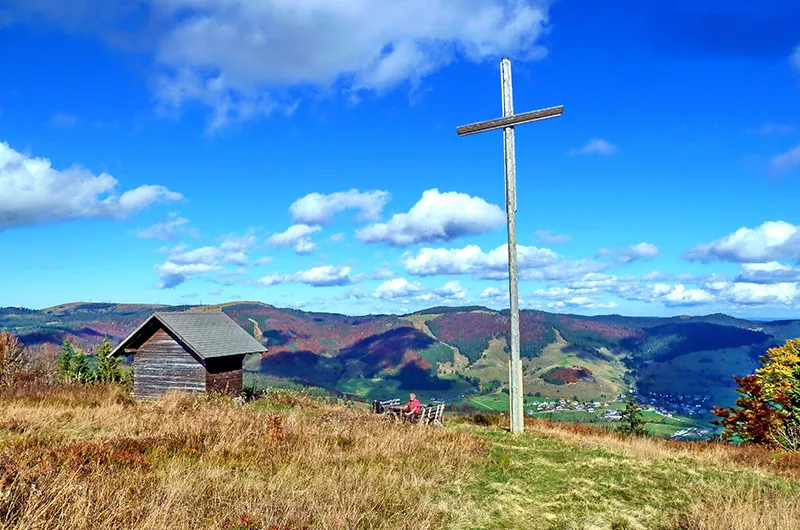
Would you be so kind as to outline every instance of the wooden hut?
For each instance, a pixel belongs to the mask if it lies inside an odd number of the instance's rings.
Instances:
[[[114,349],[112,355],[133,355],[134,379],[134,397],[147,399],[160,397],[169,390],[181,390],[202,392],[219,391],[238,393],[242,392],[242,368],[245,355],[265,352],[266,348],[251,336],[232,319],[222,312],[155,312]]]

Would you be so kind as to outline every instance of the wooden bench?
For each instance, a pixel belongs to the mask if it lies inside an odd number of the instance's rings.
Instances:
[[[443,426],[443,418],[444,404],[439,404],[437,405],[431,405],[422,407],[421,412],[416,420],[423,424],[431,424],[441,426]]]
[[[388,399],[390,400],[373,401],[372,408],[374,412],[380,414],[384,414],[388,412],[391,408],[400,406],[400,399]]]

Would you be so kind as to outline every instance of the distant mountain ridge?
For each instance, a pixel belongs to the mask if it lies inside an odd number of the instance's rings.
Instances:
[[[54,356],[65,338],[91,353],[106,335],[113,342],[120,341],[153,311],[223,311],[268,347],[268,355],[246,360],[247,370],[268,378],[318,386],[367,398],[415,390],[425,396],[461,396],[497,390],[507,382],[508,312],[480,306],[434,307],[404,315],[375,315],[353,316],[281,308],[258,302],[232,302],[211,306],[96,303],[75,302],[42,309],[0,308],[0,328],[15,332],[27,346],[45,358]],[[644,394],[709,396],[711,402],[726,404],[734,399],[732,376],[751,373],[766,348],[800,335],[800,320],[758,322],[720,314],[666,317],[586,316],[527,310],[521,311],[521,342],[526,392],[584,399],[611,399],[630,387]],[[552,374],[584,374],[555,384]]]

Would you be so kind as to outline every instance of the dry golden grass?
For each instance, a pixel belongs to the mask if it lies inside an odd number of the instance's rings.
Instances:
[[[78,389],[53,390],[45,395],[4,399],[0,411],[0,524],[5,528],[135,528],[139,529],[242,528],[428,528],[445,526],[451,509],[439,499],[442,488],[469,480],[471,461],[484,451],[485,444],[469,434],[446,430],[388,424],[366,414],[340,407],[305,403],[303,407],[276,412],[268,408],[286,409],[292,403],[266,402],[267,411],[234,404],[230,399],[173,395],[158,403],[134,403],[114,389]]]
[[[474,528],[744,530],[765,528],[783,530],[800,528],[800,487],[793,477],[800,467],[790,454],[712,444],[685,444],[644,439],[625,439],[589,428],[536,421],[527,424],[527,434],[516,438],[496,426],[483,428],[463,422],[441,429],[386,423],[364,411],[330,404],[293,392],[275,391],[253,404],[240,405],[224,397],[172,395],[157,403],[136,403],[120,387],[32,387],[0,395],[0,528],[31,529],[249,529]]]

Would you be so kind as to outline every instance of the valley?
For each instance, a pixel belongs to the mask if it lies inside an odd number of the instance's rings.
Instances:
[[[234,302],[212,306],[178,306],[72,303],[39,310],[0,308],[0,328],[14,332],[42,360],[52,360],[65,338],[91,354],[106,335],[116,344],[153,311],[224,311],[268,349],[268,353],[245,359],[246,378],[251,386],[305,386],[363,401],[417,393],[422,400],[444,402],[463,410],[507,410],[507,312],[480,307],[437,307],[406,315],[376,315],[352,316],[285,309],[258,302]],[[533,415],[549,414],[555,420],[609,423],[608,412],[618,407],[620,395],[635,390],[639,401],[650,410],[653,429],[668,435],[687,426],[707,427],[711,405],[730,405],[735,399],[733,376],[751,373],[766,349],[800,333],[798,321],[753,322],[717,314],[697,317],[643,318],[614,315],[590,317],[523,310],[521,314],[521,346],[527,410]],[[601,403],[588,412],[587,403]]]

